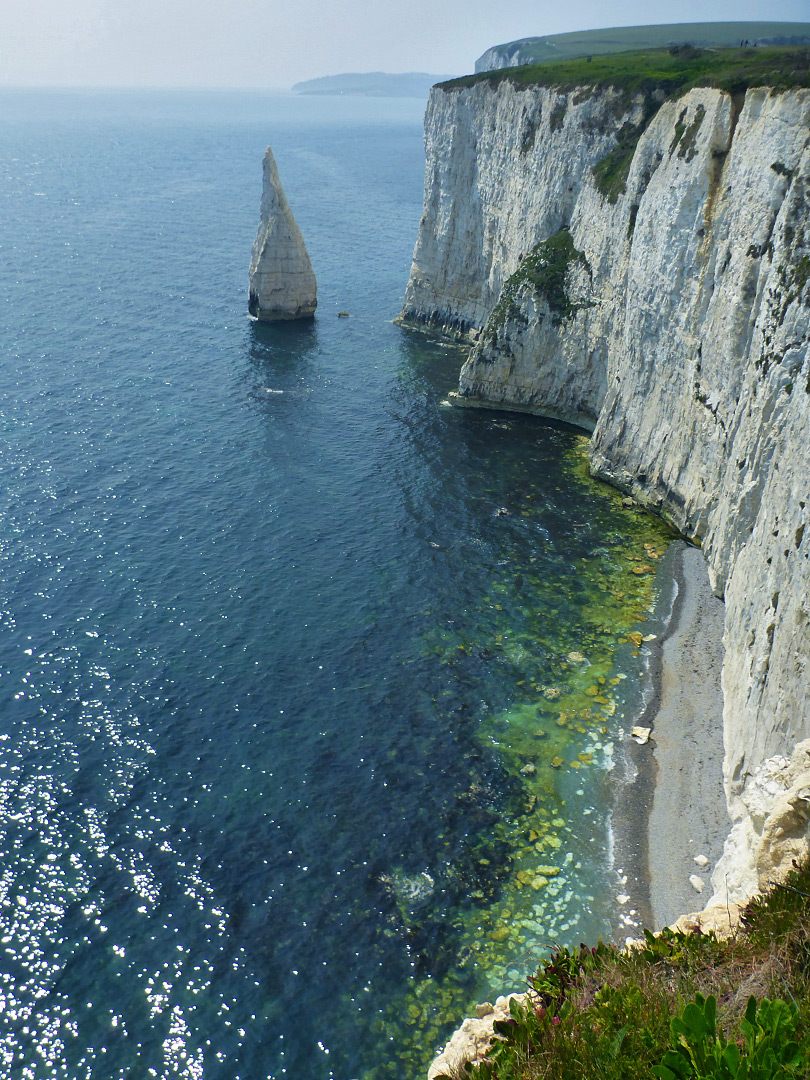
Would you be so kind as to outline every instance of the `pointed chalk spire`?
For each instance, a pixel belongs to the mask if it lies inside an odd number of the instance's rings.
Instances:
[[[263,188],[259,229],[253,246],[250,268],[249,312],[261,321],[278,321],[313,317],[317,303],[317,287],[315,277],[302,235],[289,206],[280,181],[276,164],[270,147],[268,147],[263,162]]]

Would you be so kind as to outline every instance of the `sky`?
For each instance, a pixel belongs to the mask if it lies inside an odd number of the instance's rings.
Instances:
[[[193,86],[289,88],[294,82],[329,74],[372,71],[423,71],[441,76],[472,72],[476,58],[490,46],[519,38],[609,26],[675,22],[761,20],[810,21],[810,0],[688,0],[664,3],[659,0],[630,0],[615,7],[587,0],[385,0],[0,0],[0,86]]]

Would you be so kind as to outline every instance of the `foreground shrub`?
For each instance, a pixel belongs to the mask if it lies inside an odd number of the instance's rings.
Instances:
[[[485,1061],[467,1064],[459,1073],[473,1080],[745,1080],[810,1077],[810,867],[796,868],[789,878],[747,906],[740,929],[729,939],[664,930],[659,936],[646,932],[644,941],[626,951],[600,941],[595,947],[557,948],[529,982],[529,992],[523,1003],[512,1000],[509,1019],[495,1024],[496,1036]]]

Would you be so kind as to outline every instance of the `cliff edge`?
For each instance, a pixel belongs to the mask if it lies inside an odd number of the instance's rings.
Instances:
[[[810,737],[810,358],[810,90],[804,85],[692,86],[676,93],[666,81],[572,86],[506,76],[462,80],[433,89],[427,111],[425,203],[401,323],[468,339],[473,347],[461,373],[458,401],[534,412],[574,422],[590,431],[592,470],[666,517],[704,550],[715,594],[725,600],[723,687],[724,781],[733,829],[713,878],[714,904],[740,902],[763,885],[783,861],[807,849],[810,786],[796,778],[798,745]]]

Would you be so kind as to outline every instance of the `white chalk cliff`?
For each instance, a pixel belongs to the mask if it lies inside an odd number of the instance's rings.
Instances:
[[[530,411],[571,421],[592,431],[592,470],[663,514],[703,548],[716,594],[725,598],[724,727],[726,793],[734,828],[713,880],[717,900],[742,899],[772,876],[781,858],[806,851],[810,805],[810,759],[802,743],[810,734],[810,91],[754,89],[734,96],[716,89],[693,89],[677,100],[583,87],[570,92],[482,81],[460,88],[433,88],[427,112],[425,205],[401,322],[469,338],[473,349],[460,375],[459,400]],[[631,160],[623,187],[621,157]]]
[[[270,146],[263,159],[263,185],[259,227],[252,251],[249,286],[249,312],[262,321],[282,321],[313,317],[317,304],[317,285],[311,262],[300,230],[290,208],[280,181],[277,167]]]

